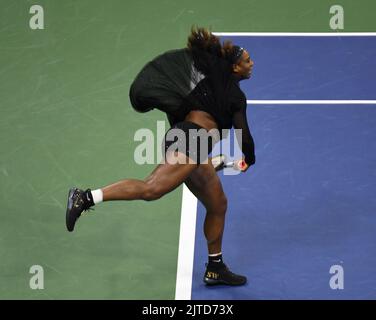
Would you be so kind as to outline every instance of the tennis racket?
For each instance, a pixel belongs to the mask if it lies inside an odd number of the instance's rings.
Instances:
[[[219,171],[223,169],[224,168],[232,168],[235,170],[242,170],[242,169],[245,165],[245,164],[244,160],[236,161],[227,161],[226,156],[222,154],[220,154],[220,155],[212,157],[211,161],[216,171]]]

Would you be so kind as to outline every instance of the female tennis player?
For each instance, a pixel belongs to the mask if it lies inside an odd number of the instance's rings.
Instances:
[[[241,128],[242,136],[241,148],[245,158],[236,164],[243,172],[255,163],[254,142],[248,126],[246,112],[246,98],[239,86],[239,81],[250,78],[253,64],[248,51],[228,41],[221,45],[219,38],[205,28],[192,28],[186,48],[168,51],[149,62],[140,72],[130,88],[130,100],[135,110],[142,113],[156,108],[166,113],[171,126],[165,136],[162,148],[164,156],[162,161],[145,180],[125,179],[97,190],[73,188],[69,190],[66,217],[66,224],[68,231],[73,231],[76,222],[82,212],[103,201],[126,200],[142,200],[149,201],[158,199],[184,183],[203,204],[206,209],[204,232],[207,242],[209,259],[203,281],[209,285],[223,284],[230,285],[244,285],[247,280],[245,276],[232,273],[222,260],[222,238],[224,230],[227,201],[219,178],[211,162],[208,157],[215,143],[222,139],[222,129]]]

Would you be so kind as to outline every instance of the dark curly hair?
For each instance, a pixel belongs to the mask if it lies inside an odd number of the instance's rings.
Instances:
[[[222,47],[220,42],[219,37],[215,36],[211,31],[206,28],[198,27],[193,25],[191,29],[191,34],[189,35],[187,45],[188,49],[193,50],[195,49],[202,50],[211,54],[215,55],[219,57],[223,57]]]
[[[232,64],[236,64],[239,59],[239,57],[244,49],[238,46],[233,44],[232,41],[228,40],[223,43],[222,48],[223,57]]]
[[[236,51],[238,47],[233,44],[231,40],[226,40],[222,45],[219,38],[208,29],[202,27],[192,26],[190,35],[188,37],[187,46],[189,50],[194,51],[198,51],[205,52],[218,57],[226,59],[229,63],[234,64],[233,58]]]

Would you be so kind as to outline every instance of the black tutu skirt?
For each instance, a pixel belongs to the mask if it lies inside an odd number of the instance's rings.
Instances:
[[[134,109],[139,112],[146,112],[156,108],[166,113],[168,117],[173,119],[173,122],[182,121],[189,111],[189,107],[185,105],[186,99],[192,91],[205,76],[195,68],[191,52],[187,49],[178,49],[169,51],[157,57],[145,65],[135,79],[131,86],[129,95],[131,103]]]
[[[204,110],[213,116],[220,127],[231,127],[231,106],[230,99],[233,95],[234,87],[236,92],[240,91],[238,83],[232,75],[231,66],[228,62],[209,53],[199,50],[191,51],[187,48],[167,51],[146,64],[136,77],[130,88],[130,100],[134,109],[139,112],[147,112],[155,108],[165,112],[171,125],[184,120],[186,115],[192,110]]]

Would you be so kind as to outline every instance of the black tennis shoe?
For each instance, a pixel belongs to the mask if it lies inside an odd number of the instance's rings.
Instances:
[[[207,263],[206,266],[207,266],[203,281],[208,285],[212,286],[213,285],[220,285],[220,284],[232,286],[238,286],[243,285],[247,282],[247,278],[244,276],[235,274],[231,272],[225,264],[222,262],[220,263]]]
[[[83,211],[92,210],[90,207],[94,205],[92,198],[91,200],[90,188],[85,191],[77,188],[73,188],[69,190],[67,206],[66,215],[66,226],[68,231],[71,232],[74,230],[74,227],[77,220],[81,215]]]

